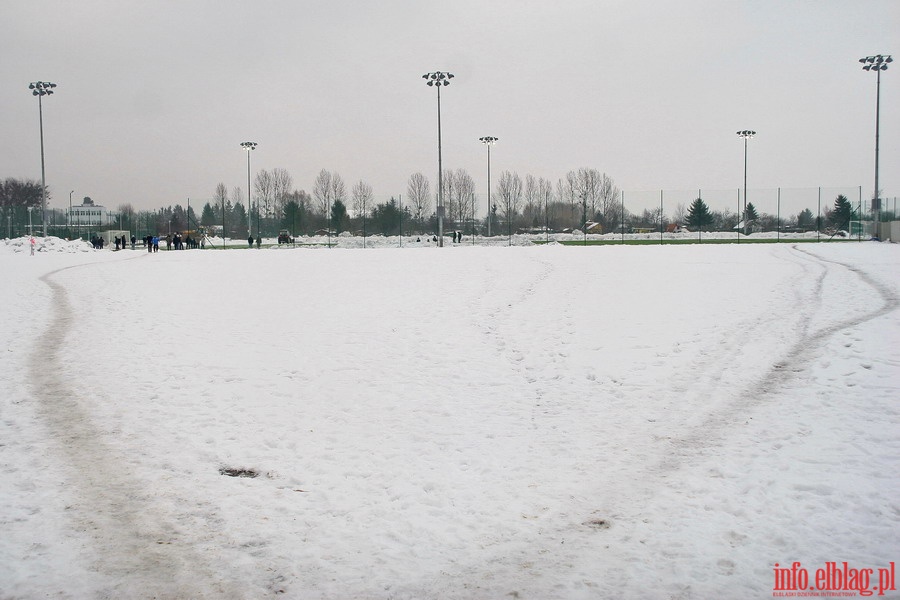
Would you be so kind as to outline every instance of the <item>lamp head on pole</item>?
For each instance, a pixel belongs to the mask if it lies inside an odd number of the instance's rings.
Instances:
[[[756,134],[756,132],[751,130],[741,130],[743,131],[738,131],[736,132],[738,136],[745,139],[749,139],[753,138]]]
[[[863,70],[868,71],[880,71],[887,70],[888,66],[893,60],[891,55],[872,55],[874,56],[869,56],[859,59],[859,62],[863,64]]]
[[[499,141],[499,138],[491,136],[480,137],[479,139],[481,142],[487,145],[492,145]]]
[[[239,145],[246,150],[250,151],[251,150],[255,150],[258,144],[255,142],[251,142],[247,141],[249,142],[243,142]]]
[[[37,81],[39,82],[33,82],[29,84],[29,89],[31,89],[34,96],[40,96],[49,95],[54,93],[54,88],[57,87],[57,84],[50,82]]]
[[[450,84],[449,80],[455,76],[451,73],[438,71],[424,74],[423,78],[427,80],[427,85],[432,86],[446,86]]]

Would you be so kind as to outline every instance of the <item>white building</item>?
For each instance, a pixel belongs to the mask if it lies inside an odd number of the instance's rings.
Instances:
[[[90,197],[84,197],[83,202],[80,206],[74,206],[70,208],[69,223],[70,226],[77,226],[98,227],[109,224],[109,215],[107,209],[100,205],[96,205]]]

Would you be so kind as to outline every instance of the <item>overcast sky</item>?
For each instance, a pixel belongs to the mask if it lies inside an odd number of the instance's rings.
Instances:
[[[876,76],[861,70],[859,57],[893,53],[897,60],[882,76],[880,183],[885,196],[900,195],[900,0],[729,1],[725,0],[508,0],[260,1],[0,0],[0,122],[2,129],[0,176],[41,180],[38,102],[28,89],[30,81],[53,81],[59,88],[43,101],[47,183],[53,195],[49,206],[68,206],[69,192],[112,208],[129,201],[138,210],[206,201],[220,182],[246,190],[246,155],[239,142],[256,141],[252,170],[284,168],[293,176],[295,188],[309,191],[322,168],[339,173],[349,186],[361,179],[371,184],[379,201],[405,192],[408,177],[419,170],[435,182],[437,171],[436,91],[426,86],[422,74],[439,69],[456,76],[441,92],[444,168],[467,168],[482,198],[486,187],[486,150],[477,138],[490,135],[501,139],[491,152],[492,181],[504,170],[556,180],[572,170],[587,166],[609,174],[622,190],[735,190],[743,185],[743,143],[734,132],[752,128],[759,133],[749,144],[749,188],[863,187],[863,198],[871,197],[874,180]]]

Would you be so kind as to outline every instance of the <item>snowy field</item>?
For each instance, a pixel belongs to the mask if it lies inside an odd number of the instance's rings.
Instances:
[[[287,250],[113,252],[52,240],[31,257],[22,240],[0,241],[2,359],[0,363],[0,599],[63,598],[531,599],[610,598],[659,599],[772,598],[776,568],[798,561],[812,574],[830,562],[879,571],[900,559],[900,245],[883,243],[775,244],[579,247],[547,246]],[[226,469],[254,471],[256,478],[223,475]],[[878,597],[877,574],[865,587]]]

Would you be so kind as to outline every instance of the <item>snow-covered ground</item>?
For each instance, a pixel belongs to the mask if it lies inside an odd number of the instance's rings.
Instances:
[[[31,257],[23,240],[1,241],[0,362],[0,598],[533,598],[772,598],[776,569],[798,561],[812,576],[829,562],[876,570],[868,590],[878,586],[877,571],[900,559],[900,393],[900,245],[871,243],[574,247],[444,247],[310,250],[109,252],[51,239]],[[222,469],[254,470],[259,477],[229,477]]]

